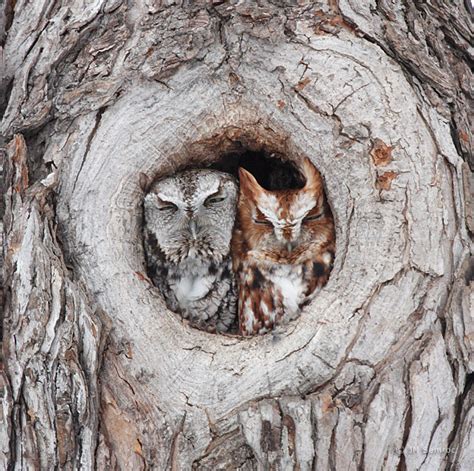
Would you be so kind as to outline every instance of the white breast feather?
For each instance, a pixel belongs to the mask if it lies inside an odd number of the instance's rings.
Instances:
[[[293,314],[299,312],[299,306],[303,299],[306,286],[302,279],[301,272],[301,267],[297,267],[288,265],[284,265],[271,276],[272,281],[277,289],[279,289],[282,295],[285,309],[289,314]]]
[[[202,298],[209,292],[215,280],[215,276],[200,277],[196,276],[186,276],[181,278],[177,284],[173,286],[176,298],[181,305],[184,305]]]
[[[215,275],[210,275],[208,271],[208,266],[197,259],[189,258],[179,266],[179,272],[181,275],[174,283],[170,283],[170,287],[173,291],[179,304],[182,306],[186,306],[191,303],[205,297],[209,292],[215,283],[216,277]]]

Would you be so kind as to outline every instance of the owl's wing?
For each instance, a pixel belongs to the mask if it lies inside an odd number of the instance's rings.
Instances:
[[[207,331],[228,332],[235,330],[237,306],[235,281],[232,269],[232,263],[229,256],[218,268],[213,282],[205,296],[190,303],[181,311],[184,316],[190,320],[192,324]]]
[[[156,243],[156,239],[153,234],[146,230],[145,235],[145,257],[147,268],[147,272],[153,283],[160,291],[169,309],[175,311],[178,309],[178,302],[174,293],[170,288],[169,281],[171,265],[167,262],[163,253]]]
[[[257,265],[252,264],[248,264],[239,272],[239,298],[238,302],[239,310],[239,330],[242,335],[251,335],[262,334],[273,329],[276,323],[278,323],[284,314],[284,308],[282,294],[265,274],[261,271]]]
[[[217,311],[217,321],[216,328],[217,332],[237,333],[237,289],[235,277],[232,270],[232,262],[230,257],[227,262],[227,268],[223,274],[228,286],[226,291],[223,295],[221,302]]]

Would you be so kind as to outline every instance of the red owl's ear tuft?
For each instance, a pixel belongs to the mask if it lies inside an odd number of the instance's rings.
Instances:
[[[321,175],[309,158],[305,158],[302,165],[302,172],[306,180],[305,187],[303,187],[307,190],[319,191],[321,189],[322,183]]]
[[[245,195],[249,197],[251,196],[255,197],[265,191],[258,183],[254,176],[249,172],[243,168],[239,168],[240,192]]]

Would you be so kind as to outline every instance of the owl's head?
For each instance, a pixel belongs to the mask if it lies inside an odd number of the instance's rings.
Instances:
[[[309,243],[317,242],[318,238],[322,241],[328,238],[333,229],[331,216],[325,198],[322,177],[310,160],[306,158],[301,167],[301,172],[305,179],[304,188],[287,190],[271,191],[262,188],[252,174],[241,168],[239,169],[240,187],[240,193],[238,209],[240,226],[246,238],[246,243],[249,250],[256,249],[282,255],[288,255],[304,251]]]
[[[220,262],[229,252],[229,248],[235,216],[238,188],[235,180],[231,175],[213,170],[189,170],[154,182],[144,200],[144,209],[145,223],[148,230],[156,239],[157,244],[167,260],[177,263],[188,258],[205,259]]]

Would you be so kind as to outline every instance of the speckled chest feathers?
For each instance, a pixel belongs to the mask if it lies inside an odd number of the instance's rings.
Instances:
[[[247,171],[240,169],[240,193],[237,214],[237,219],[232,241],[233,265],[237,274],[238,294],[239,330],[242,335],[252,335],[264,333],[298,316],[302,308],[327,282],[334,258],[335,244],[334,224],[324,193],[322,178],[312,163],[307,159],[303,162],[301,170],[306,182],[304,188],[292,190],[269,191],[261,187],[254,177]]]
[[[145,219],[144,246],[149,275],[154,283],[160,290],[169,308],[190,321],[193,326],[209,331],[227,332],[232,331],[236,320],[236,298],[235,285],[230,254],[230,244],[237,200],[237,184],[232,176],[221,172],[203,169],[185,171],[153,183],[144,200],[144,215]]]

